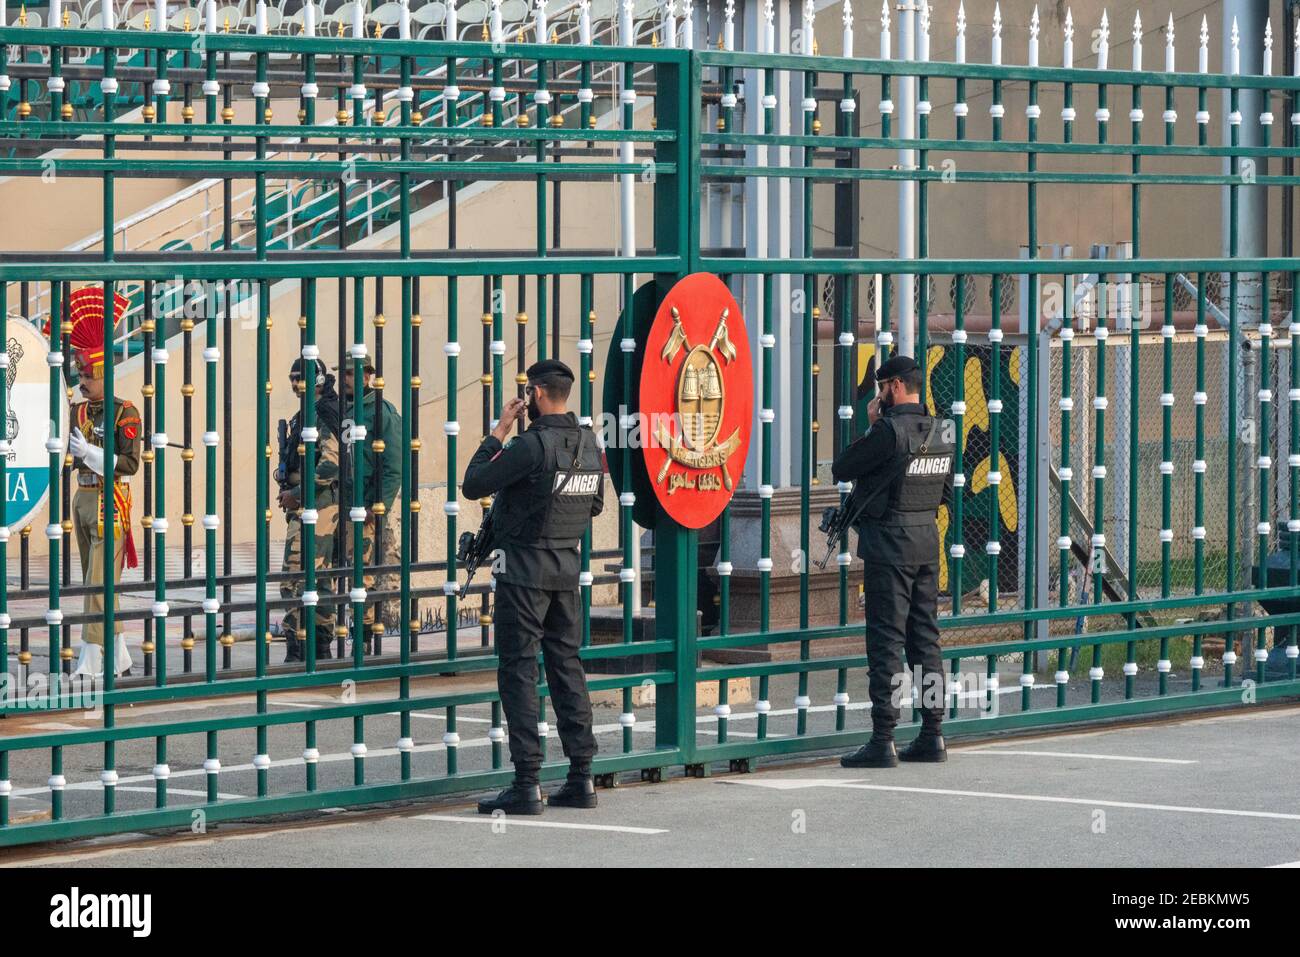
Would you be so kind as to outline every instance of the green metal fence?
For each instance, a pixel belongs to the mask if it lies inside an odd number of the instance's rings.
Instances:
[[[43,154],[71,143],[100,156],[56,159],[55,177],[96,177],[103,185],[103,247],[94,255],[35,248],[0,262],[0,342],[43,296],[55,318],[72,285],[140,286],[145,314],[134,359],[109,351],[106,394],[139,368],[147,437],[143,575],[104,585],[106,633],[118,619],[139,630],[145,676],[115,677],[111,640],[89,719],[73,685],[34,701],[30,675],[68,672],[83,587],[71,573],[65,452],[58,430],[67,329],[51,321],[48,569],[35,578],[25,529],[18,558],[0,536],[0,672],[24,679],[0,726],[0,845],[450,794],[508,780],[493,669],[490,586],[459,602],[455,543],[479,505],[457,499],[465,435],[484,434],[532,359],[557,354],[580,368],[580,415],[622,417],[632,405],[633,295],[644,280],[660,294],[691,271],[715,271],[737,288],[760,349],[754,470],[710,535],[659,522],[647,542],[636,525],[626,421],[605,451],[621,463],[617,523],[583,542],[584,655],[593,692],[612,692],[618,717],[603,730],[597,774],[688,768],[846,746],[865,738],[860,569],[846,541],[831,572],[817,570],[816,512],[848,491],[822,484],[827,460],[862,430],[864,359],[893,349],[900,306],[892,279],[919,276],[916,349],[929,370],[925,400],[956,430],[961,478],[940,517],[950,734],[973,734],[1297,696],[1295,611],[1268,613],[1260,603],[1300,600],[1300,519],[1300,325],[1289,319],[1297,259],[1144,257],[1140,213],[1144,188],[1228,189],[1234,218],[1241,190],[1295,186],[1295,175],[1151,171],[1164,158],[1273,160],[1297,155],[1294,119],[1282,145],[1211,144],[1203,121],[1195,143],[1179,143],[1167,111],[1163,145],[1142,140],[1141,91],[1192,92],[1204,112],[1210,90],[1300,90],[1297,78],[941,63],[636,47],[76,31],[75,46],[101,54],[66,63],[71,31],[1,28],[0,50],[14,83],[0,103],[0,174],[37,179],[51,170]],[[303,572],[276,570],[271,473],[273,413],[298,403],[313,422],[315,393],[280,400],[273,384],[296,356],[349,362],[357,382],[371,360],[401,422],[400,489],[394,508],[363,499],[367,450],[382,457],[384,443],[354,427],[345,457],[352,479],[333,562],[318,568],[315,535],[303,536]],[[238,249],[229,205],[221,242],[203,250],[114,251],[115,193],[123,180],[161,175],[253,184],[251,248]],[[1040,187],[1086,184],[1127,192],[1133,225],[1125,261],[1039,257]],[[981,190],[995,184],[1024,190],[1026,257],[937,258],[928,249],[929,212],[940,190]],[[778,260],[701,242],[701,195],[715,187],[765,195],[784,180],[802,194],[801,255]],[[828,198],[860,209],[872,187],[917,183],[917,259],[863,258],[851,238],[819,220]],[[270,182],[337,182],[338,249],[272,249]],[[614,182],[651,198],[650,249],[581,248],[561,241],[560,210],[600,208]],[[352,243],[348,183],[394,181],[393,245]],[[989,129],[954,110],[952,137],[931,136],[930,94],[990,84]],[[514,235],[472,238],[470,186],[514,187]],[[308,638],[303,665],[273,662],[275,615],[299,606]],[[891,130],[891,92],[901,76],[919,78],[919,135],[904,139]],[[72,120],[63,111],[63,75],[98,88],[97,115]],[[595,394],[600,342],[623,369],[619,410]],[[1131,98],[1131,143],[1111,143],[1106,103],[1122,90]],[[336,609],[338,660],[317,659],[315,607]],[[782,428],[799,439],[792,484],[779,489],[773,451]],[[778,133],[777,89],[799,89],[802,132]],[[1130,172],[1052,168],[1054,161],[1129,157]],[[1048,138],[1038,96],[1050,86],[1069,112]],[[1243,326],[1242,277],[1263,288],[1263,314]],[[1174,525],[1178,479],[1191,479],[1192,527]],[[1073,103],[1097,102],[1096,141],[1084,142]],[[1026,139],[1005,139],[1002,119],[1013,104],[1027,111]],[[199,317],[165,329],[162,302],[195,304]],[[121,89],[138,84],[149,111],[117,116]],[[396,600],[397,627],[367,626],[367,611]],[[1150,314],[1134,315],[1144,276],[1161,280]],[[274,328],[299,320],[294,349],[273,354]],[[1251,579],[1276,550],[1287,558],[1281,581]],[[1110,284],[1119,298],[1082,310],[1086,289]],[[276,121],[271,101],[299,102],[298,124]],[[1268,636],[1286,650],[1283,674],[1267,670]],[[319,518],[310,481],[302,489],[304,528]],[[441,434],[420,433],[423,407],[441,412]],[[335,123],[319,122],[317,98],[336,94]],[[1067,290],[1057,311],[1041,304],[1046,282]],[[434,181],[437,196],[413,207],[414,183]],[[867,135],[864,115],[878,94],[879,135]],[[316,436],[304,435],[305,473],[314,475]],[[179,456],[183,501],[165,494]],[[787,392],[799,397],[790,422],[775,414]],[[917,150],[917,168],[895,168],[898,149]],[[381,540],[366,561],[368,510]],[[298,597],[276,597],[281,582],[302,578]],[[507,341],[507,304],[514,297],[517,341]],[[421,514],[441,507],[438,542]],[[29,108],[39,83],[50,90],[44,111]],[[424,377],[445,382],[446,395],[427,398]],[[384,560],[383,535],[396,536],[398,561]],[[461,112],[461,92],[476,91],[479,109]],[[344,408],[361,422],[358,396],[344,394]],[[202,487],[204,514],[196,520],[190,492]],[[1242,389],[1246,352],[1257,391]],[[251,436],[234,426],[251,406]],[[180,549],[166,520],[181,516]],[[618,82],[592,90],[596,70]],[[255,368],[231,368],[246,348]],[[1287,479],[1269,478],[1286,453]]]

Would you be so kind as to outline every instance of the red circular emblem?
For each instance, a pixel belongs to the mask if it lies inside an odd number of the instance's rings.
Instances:
[[[650,481],[666,514],[685,528],[702,528],[721,515],[741,477],[748,450],[753,418],[753,375],[746,328],[738,304],[724,283],[711,273],[696,273],[682,279],[670,290],[660,306],[648,336],[639,388],[641,440]]]

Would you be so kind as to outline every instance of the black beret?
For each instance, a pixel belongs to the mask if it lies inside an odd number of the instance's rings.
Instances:
[[[553,376],[558,376],[574,380],[575,376],[571,369],[564,363],[557,359],[547,359],[535,363],[526,370],[527,379],[531,381],[544,379]]]
[[[875,375],[877,382],[893,379],[916,370],[920,368],[912,357],[901,355],[895,355],[878,367]]]

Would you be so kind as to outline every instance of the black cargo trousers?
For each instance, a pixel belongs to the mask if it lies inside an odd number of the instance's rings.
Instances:
[[[879,739],[892,739],[901,714],[897,702],[901,696],[903,668],[902,656],[905,652],[914,700],[927,706],[920,708],[923,730],[939,733],[943,716],[944,682],[937,615],[938,566],[936,562],[902,565],[869,562],[864,562],[864,589],[866,609],[866,643],[873,736]],[[920,667],[921,683],[916,682],[916,670]]]
[[[509,731],[509,750],[518,781],[535,784],[544,756],[539,730],[538,649],[543,653],[547,683],[557,720],[557,728],[565,754],[574,770],[586,769],[587,774],[597,749],[593,731],[593,716],[583,667],[579,658],[581,605],[578,589],[543,589],[497,580],[494,604],[494,633],[498,659],[498,690]]]

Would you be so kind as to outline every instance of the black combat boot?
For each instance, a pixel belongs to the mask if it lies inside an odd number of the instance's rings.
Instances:
[[[300,662],[304,661],[304,657],[303,642],[295,637],[286,637],[285,642],[286,649],[284,663],[295,662]]]
[[[544,809],[539,783],[533,782],[521,782],[517,780],[511,786],[501,791],[495,798],[479,801],[477,807],[479,814],[492,814],[497,811],[510,815],[541,815]]]
[[[856,751],[841,758],[841,766],[845,768],[890,768],[898,765],[898,756],[892,739],[879,739],[873,736],[865,745]]]
[[[595,808],[598,804],[592,776],[588,773],[584,775],[576,775],[571,772],[562,786],[548,795],[547,802],[548,806],[586,809]]]
[[[332,650],[332,642],[330,638],[329,637],[316,639],[316,654],[317,660],[326,659],[330,659],[333,657]]]
[[[900,761],[936,763],[945,762],[947,758],[946,746],[941,733],[934,731],[923,731],[897,755]]]

